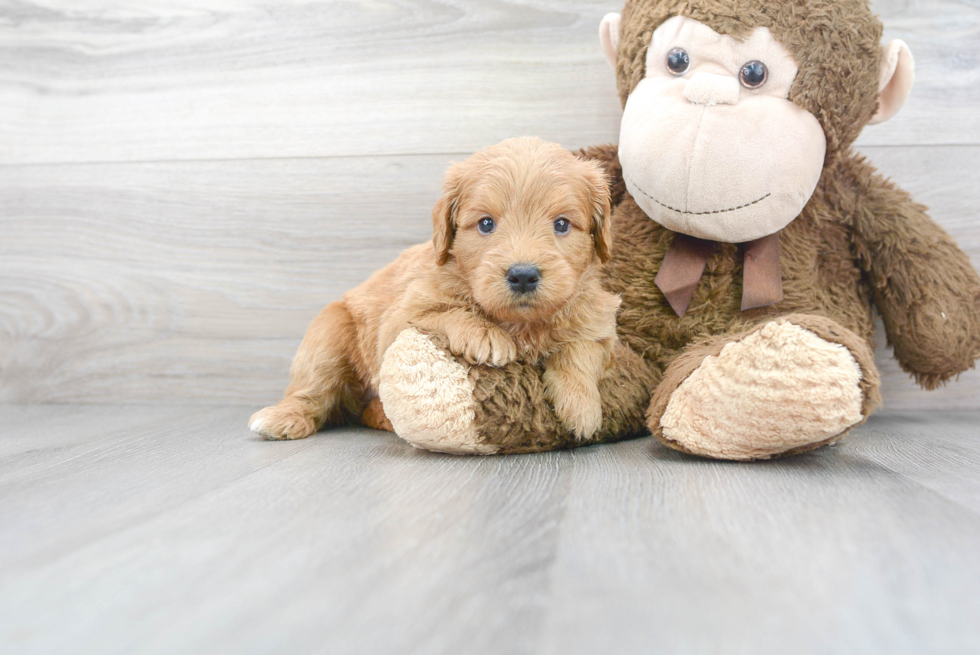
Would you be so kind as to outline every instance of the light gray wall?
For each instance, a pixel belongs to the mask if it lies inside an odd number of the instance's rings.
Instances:
[[[278,397],[285,384],[289,360],[314,313],[405,247],[429,237],[429,213],[446,163],[507,137],[533,133],[572,147],[616,141],[620,111],[612,77],[595,36],[600,18],[620,3],[589,0],[241,0],[131,2],[50,0],[0,1],[0,402],[228,402],[261,405]],[[909,104],[895,119],[864,132],[859,149],[925,204],[980,265],[980,9],[975,2],[879,0],[873,4],[886,22],[886,38],[904,38],[917,56],[918,80]],[[980,373],[971,372],[946,389],[928,394],[917,389],[880,348],[887,406],[909,408],[980,407]]]

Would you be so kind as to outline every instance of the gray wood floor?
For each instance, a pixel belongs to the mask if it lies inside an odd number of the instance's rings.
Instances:
[[[185,406],[0,406],[0,653],[467,653],[977,653],[980,639],[980,412],[879,414],[838,447],[771,463],[739,464],[694,459],[669,451],[649,439],[565,452],[498,458],[457,458],[414,450],[392,435],[359,429],[336,430],[296,443],[259,441],[244,428],[250,408]]]
[[[0,0],[0,404],[0,457],[0,654],[481,653],[977,653],[980,645],[980,412],[892,413],[877,416],[840,446],[784,461],[746,465],[689,459],[645,440],[574,451],[492,459],[459,459],[414,450],[391,435],[347,428],[295,443],[260,442],[244,428],[249,413],[278,397],[303,330],[319,309],[429,232],[429,213],[446,163],[503,138],[532,133],[573,148],[617,140],[621,109],[595,34],[602,14],[620,9],[622,0],[157,0],[145,3],[62,0]],[[975,0],[874,0],[890,38],[904,38],[917,58],[917,84],[898,117],[863,133],[858,149],[932,211],[980,267],[980,7]],[[980,370],[931,395],[916,389],[880,346],[885,404],[894,408],[980,410]]]

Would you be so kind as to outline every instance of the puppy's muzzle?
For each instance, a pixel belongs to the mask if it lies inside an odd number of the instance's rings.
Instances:
[[[512,291],[517,294],[525,294],[530,293],[536,290],[540,281],[541,276],[540,271],[537,266],[525,264],[517,264],[510,267],[506,275],[507,281]]]

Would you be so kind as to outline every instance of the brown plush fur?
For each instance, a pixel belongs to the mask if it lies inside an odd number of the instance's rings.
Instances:
[[[641,436],[648,432],[644,418],[644,410],[660,378],[660,373],[622,344],[616,343],[612,365],[598,383],[602,406],[602,423],[600,429],[586,442],[564,427],[547,399],[543,378],[544,370],[542,363],[520,360],[503,367],[469,367],[469,377],[474,383],[475,418],[481,441],[500,447],[500,453],[526,453],[580,446],[584,443],[600,443]],[[433,343],[443,348],[447,345],[445,337],[432,334]]]
[[[599,268],[610,252],[609,195],[603,169],[557,146],[534,138],[508,140],[451,167],[445,178],[445,194],[433,209],[434,242],[413,247],[339,301],[329,305],[311,325],[293,362],[291,383],[282,402],[251,417],[252,429],[270,438],[302,439],[326,424],[344,423],[360,415],[368,399],[375,395],[382,356],[401,331],[410,326],[443,336],[450,351],[472,364],[502,366],[520,358],[542,368],[543,390],[567,429],[579,438],[591,437],[602,422],[598,380],[609,365],[615,343],[615,313],[620,301],[600,287]],[[540,271],[540,281],[534,292],[516,294],[508,282],[508,270],[516,264],[533,265]],[[376,427],[389,427],[378,402],[370,403],[361,421]],[[497,226],[490,234],[480,233],[478,223],[491,216]],[[556,233],[555,222],[559,217],[572,223],[566,234]]]
[[[884,179],[849,147],[876,110],[881,26],[863,0],[792,0],[776,3],[760,0],[630,0],[624,10],[617,73],[623,103],[644,74],[644,57],[654,28],[673,15],[686,15],[735,38],[745,37],[755,26],[767,26],[796,57],[800,69],[789,98],[818,117],[829,144],[821,181],[800,216],[781,232],[784,299],[777,305],[741,312],[742,260],[738,245],[720,244],[709,261],[686,315],[679,319],[653,282],[674,234],[649,219],[625,190],[614,146],[591,148],[582,155],[603,164],[611,181],[615,249],[604,273],[606,289],[623,297],[618,323],[622,347],[602,383],[605,422],[595,442],[635,436],[645,419],[655,433],[670,394],[703,359],[779,316],[849,349],[861,369],[864,418],[879,404],[878,375],[872,358],[873,306],[879,310],[898,361],[923,387],[934,388],[967,369],[980,357],[980,282],[967,257],[908,195]],[[542,398],[541,372],[523,363],[497,370],[483,369],[476,373],[477,429],[485,443],[501,445],[501,452],[524,452],[576,445],[557,426]]]

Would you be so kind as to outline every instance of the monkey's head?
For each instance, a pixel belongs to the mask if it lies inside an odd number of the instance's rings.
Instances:
[[[701,238],[736,244],[776,233],[796,218],[811,197],[826,166],[847,151],[865,125],[882,122],[898,112],[911,90],[914,63],[906,45],[899,40],[880,47],[882,27],[865,0],[628,0],[622,14],[608,14],[600,26],[600,37],[608,59],[614,67],[624,108],[619,151],[626,186],[637,203],[653,220],[674,231]]]

